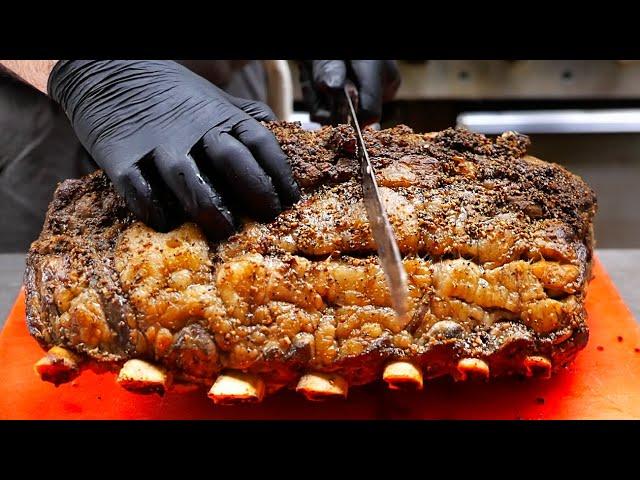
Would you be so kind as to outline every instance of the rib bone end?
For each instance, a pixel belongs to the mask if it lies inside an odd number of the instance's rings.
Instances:
[[[131,392],[142,394],[151,394],[155,393],[162,395],[170,388],[170,377],[164,369],[142,360],[137,359],[133,359],[126,362],[118,374],[117,381],[122,387]]]
[[[219,376],[209,391],[208,396],[213,400],[215,404],[230,405],[244,403],[258,403],[264,398],[265,392],[265,385],[262,379],[254,375],[238,372],[228,372]]]
[[[488,364],[481,359],[473,358],[466,358],[460,360],[457,365],[457,375],[455,379],[458,381],[464,381],[470,378],[475,379],[488,380],[490,375],[490,370]]]
[[[68,350],[61,347],[55,346],[50,349],[45,356],[40,359],[34,366],[34,369],[43,381],[51,382],[57,386],[70,381],[77,377],[80,373],[80,358]]]
[[[526,371],[527,376],[548,379],[551,377],[552,364],[547,358],[540,356],[529,356],[524,359],[524,364]]]
[[[411,363],[400,361],[389,363],[385,368],[383,374],[383,380],[388,383],[389,388],[393,390],[405,390],[407,389],[422,390],[423,386],[423,376],[421,370]]]
[[[302,393],[308,400],[315,401],[319,401],[334,398],[346,398],[348,393],[348,382],[341,376],[336,374],[317,372],[304,375],[299,381],[296,387],[296,391]]]

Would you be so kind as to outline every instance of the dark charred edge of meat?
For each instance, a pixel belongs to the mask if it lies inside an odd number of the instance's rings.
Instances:
[[[52,235],[62,234],[71,235],[90,235],[97,231],[101,232],[100,237],[93,240],[107,240],[105,245],[102,241],[98,245],[105,247],[115,242],[117,235],[108,235],[110,230],[104,231],[108,227],[120,225],[122,228],[134,220],[134,216],[129,212],[124,202],[118,195],[112,196],[98,196],[95,200],[101,201],[100,208],[93,208],[89,211],[85,211],[75,202],[88,195],[112,189],[113,187],[108,177],[101,171],[97,171],[81,179],[72,179],[61,182],[56,190],[46,215],[43,231],[47,231]],[[73,215],[65,213],[72,209]]]
[[[74,248],[78,255],[84,255],[88,264],[94,264],[103,271],[94,271],[89,284],[98,293],[101,306],[112,329],[118,334],[120,352],[113,352],[115,357],[125,358],[135,350],[130,340],[130,329],[124,320],[127,316],[127,307],[121,296],[116,272],[107,271],[103,262],[93,262],[92,255],[104,259],[104,252],[112,251],[120,232],[135,219],[119,196],[103,194],[112,189],[112,184],[103,171],[97,171],[81,179],[71,179],[60,183],[48,208],[43,229],[38,240],[48,237],[60,235],[59,241],[42,243],[36,240],[32,245],[26,259],[26,267],[23,279],[26,296],[26,319],[29,332],[38,342],[44,348],[53,341],[49,319],[59,315],[56,305],[50,298],[51,294],[39,291],[46,286],[37,276],[43,274],[39,264],[46,256],[66,253],[68,248]],[[100,203],[100,209],[94,205],[84,205],[88,210],[82,210],[82,200],[87,197]],[[69,244],[68,237],[78,237],[83,239],[82,245]]]
[[[480,155],[489,156],[508,156],[518,158],[525,156],[531,144],[530,139],[525,135],[514,132],[506,132],[499,136],[494,140],[481,134],[472,132],[463,128],[448,128],[435,135],[434,139],[436,143],[451,149],[462,153],[467,152]]]
[[[41,310],[39,304],[39,296],[36,291],[37,283],[35,278],[37,270],[34,264],[36,260],[36,256],[28,255],[26,259],[26,268],[24,273],[23,282],[25,290],[25,307],[27,328],[31,336],[37,340],[41,348],[45,349],[49,345],[41,330],[43,329],[42,321],[43,321]]]

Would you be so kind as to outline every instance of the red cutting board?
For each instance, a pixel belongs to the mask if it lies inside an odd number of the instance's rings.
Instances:
[[[589,344],[572,365],[549,380],[503,380],[487,384],[454,383],[449,378],[427,382],[423,392],[402,392],[390,391],[380,384],[352,388],[348,400],[319,403],[310,402],[293,392],[282,392],[267,398],[261,405],[215,406],[202,391],[185,394],[168,394],[163,397],[133,395],[117,386],[113,374],[96,375],[88,370],[72,383],[57,387],[39,380],[32,366],[44,352],[29,335],[25,324],[24,297],[22,291],[0,336],[0,419],[438,419],[640,419],[640,329],[600,262],[596,259],[594,267],[595,278],[589,286],[587,298],[588,321],[591,332]]]

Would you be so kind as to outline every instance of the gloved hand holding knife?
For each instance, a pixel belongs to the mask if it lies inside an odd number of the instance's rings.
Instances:
[[[356,86],[358,102],[357,114],[359,122],[363,127],[380,121],[383,103],[393,98],[401,83],[400,74],[395,60],[304,60],[299,62],[301,87],[304,100],[310,112],[310,117],[312,121],[322,124],[332,124],[347,123],[348,117],[348,109],[344,102],[344,87],[350,81]]]

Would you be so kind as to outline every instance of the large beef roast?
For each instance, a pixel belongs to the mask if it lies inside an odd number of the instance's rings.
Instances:
[[[56,347],[36,367],[44,379],[59,383],[73,378],[85,366],[120,370],[119,381],[131,390],[161,392],[175,384],[213,385],[211,396],[217,401],[257,400],[281,387],[296,387],[310,398],[346,394],[347,387],[385,378],[393,388],[406,384],[421,387],[422,379],[451,374],[456,379],[518,374],[546,376],[571,361],[588,340],[584,299],[592,255],[592,219],[596,209],[595,194],[581,179],[561,167],[526,155],[527,137],[509,132],[493,140],[461,129],[421,135],[404,126],[363,133],[408,273],[410,288],[410,319],[403,321],[394,315],[361,198],[354,132],[347,125],[308,133],[292,122],[268,124],[290,158],[296,178],[304,193],[301,201],[269,224],[246,223],[237,234],[221,244],[209,243],[195,224],[185,223],[166,234],[155,232],[133,218],[103,172],[60,184],[49,209],[43,231],[29,252],[26,275],[28,324],[31,334],[46,348]]]

